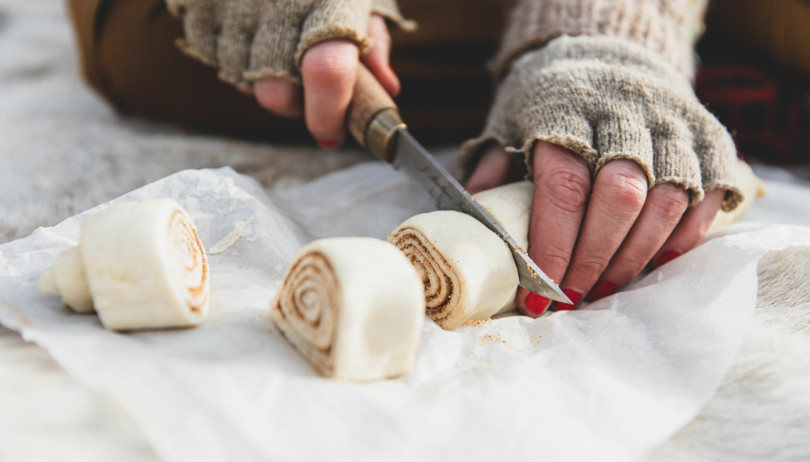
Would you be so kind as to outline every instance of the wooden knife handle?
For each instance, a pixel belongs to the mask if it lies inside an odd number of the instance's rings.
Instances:
[[[395,142],[396,136],[399,130],[406,128],[400,116],[396,105],[390,96],[365,65],[359,62],[353,96],[348,115],[348,128],[355,140],[378,157],[389,163],[393,161]]]

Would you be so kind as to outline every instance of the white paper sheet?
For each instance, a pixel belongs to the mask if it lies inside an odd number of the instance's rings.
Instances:
[[[197,225],[204,245],[211,250],[212,302],[208,323],[196,329],[122,334],[104,331],[94,316],[70,314],[55,297],[36,292],[36,279],[61,250],[75,244],[81,220],[95,209],[0,247],[0,322],[45,347],[74,377],[116,400],[135,419],[158,454],[166,461],[352,460],[578,460],[625,461],[638,459],[690,421],[714,394],[738,351],[750,320],[756,297],[756,264],[765,251],[810,243],[809,228],[744,224],[722,232],[687,254],[644,277],[628,289],[575,312],[560,312],[535,319],[513,316],[447,333],[428,320],[423,331],[418,362],[412,374],[403,379],[360,385],[320,378],[276,330],[269,318],[269,302],[296,248],[313,238],[338,235],[384,236],[409,215],[429,209],[429,200],[389,167],[370,162],[268,198],[256,183],[227,169],[180,172],[116,200],[172,196],[184,206]]]

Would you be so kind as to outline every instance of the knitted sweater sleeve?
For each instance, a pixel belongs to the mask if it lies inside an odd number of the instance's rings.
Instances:
[[[703,32],[703,22],[708,0],[519,0],[512,13],[499,50],[494,60],[494,70],[501,75],[514,59],[529,50],[542,47],[552,40],[563,35],[574,36],[601,36],[618,38],[633,42],[656,54],[691,79],[694,72],[693,45]]]

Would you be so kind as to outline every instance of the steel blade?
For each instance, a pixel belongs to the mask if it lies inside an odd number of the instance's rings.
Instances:
[[[395,142],[393,167],[407,174],[436,200],[438,208],[459,211],[471,215],[504,240],[512,253],[518,270],[520,285],[526,289],[553,300],[571,304],[571,300],[561,290],[529,257],[526,253],[487,210],[480,206],[452,175],[406,130],[400,128]]]

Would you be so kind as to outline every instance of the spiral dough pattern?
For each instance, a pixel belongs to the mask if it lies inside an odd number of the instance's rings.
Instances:
[[[396,232],[389,236],[388,240],[402,251],[417,271],[423,283],[426,309],[426,314],[441,326],[455,312],[460,300],[458,288],[461,286],[457,275],[445,258],[427,237],[418,229],[411,227],[400,227]]]
[[[340,306],[340,289],[333,270],[325,256],[321,252],[313,251],[303,255],[290,267],[277,297],[273,313],[277,325],[283,325],[284,332],[289,341],[300,351],[309,352],[311,362],[318,372],[327,375],[332,375],[332,364],[330,358],[332,344],[336,330],[336,322]]]
[[[382,240],[357,237],[323,239],[312,242],[301,249],[287,271],[280,288],[270,307],[271,318],[290,343],[323,375],[343,379],[366,381],[398,376],[406,373],[413,367],[425,310],[421,284],[414,268],[396,247]]]
[[[467,322],[486,319],[512,305],[518,282],[517,271],[509,249],[500,238],[475,219],[463,213],[452,211],[438,211],[414,216],[407,220],[388,236],[388,241],[397,247],[410,261],[422,280],[427,315],[444,329],[452,330]]]
[[[172,265],[175,269],[175,274],[178,279],[176,283],[180,290],[190,311],[199,313],[208,303],[209,272],[207,258],[197,232],[191,220],[183,210],[179,208],[173,211],[168,226],[169,246],[166,252],[172,256]]]
[[[143,201],[118,203],[90,217],[83,223],[80,235],[80,260],[94,307],[104,327],[115,330],[157,329],[200,325],[207,316],[209,300],[209,268],[205,251],[192,220],[177,202],[171,199],[152,199]]]

